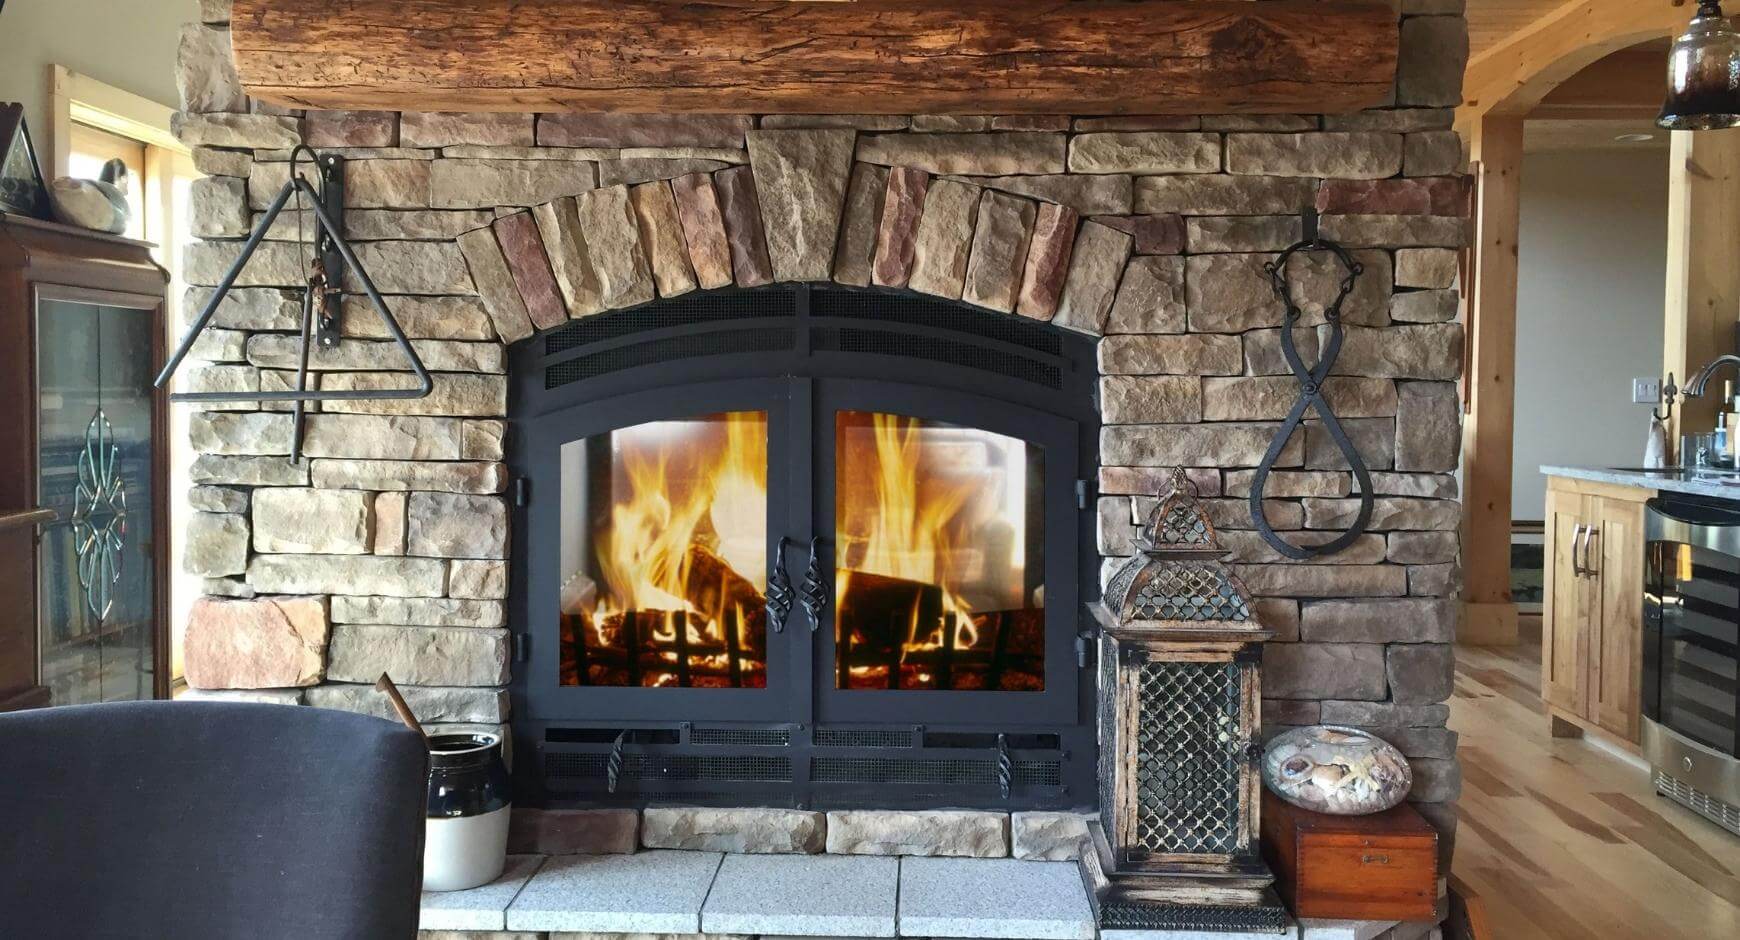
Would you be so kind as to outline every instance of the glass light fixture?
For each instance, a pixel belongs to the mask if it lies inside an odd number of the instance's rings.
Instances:
[[[1740,33],[1723,13],[1717,0],[1701,0],[1698,10],[1685,33],[1674,42],[1670,55],[1668,99],[1657,125],[1672,130],[1712,130],[1740,126]]]

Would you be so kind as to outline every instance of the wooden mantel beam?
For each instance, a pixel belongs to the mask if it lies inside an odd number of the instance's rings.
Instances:
[[[292,108],[372,110],[1109,114],[1348,112],[1383,103],[1391,94],[1397,66],[1398,25],[1391,3],[1375,0],[863,0],[847,4],[760,0],[234,0],[231,38],[240,75],[251,97]]]

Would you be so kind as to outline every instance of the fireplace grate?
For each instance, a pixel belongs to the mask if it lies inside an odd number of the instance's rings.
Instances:
[[[656,304],[606,315],[588,317],[571,322],[543,336],[544,354],[551,355],[599,342],[614,340],[644,332],[740,319],[796,316],[796,294],[790,291],[766,291],[753,293],[712,293],[681,298],[663,300]]]
[[[821,351],[863,353],[921,359],[961,366],[998,374],[1054,389],[1063,388],[1062,370],[1057,366],[979,345],[958,342],[947,339],[848,327],[817,329],[812,332],[814,348]]]
[[[788,350],[795,342],[795,331],[789,327],[765,327],[682,335],[604,350],[555,363],[545,368],[545,389],[554,389],[576,382],[623,370],[677,360],[707,356]]]
[[[998,787],[997,761],[989,760],[816,757],[811,762],[811,780],[815,782],[838,783],[972,785]],[[1061,764],[1056,761],[1029,761],[1012,761],[1012,784],[1020,786],[1059,786],[1062,782]]]
[[[914,732],[910,729],[891,729],[832,727],[824,727],[815,729],[813,743],[819,747],[879,748],[909,748],[914,746]]]
[[[690,744],[716,746],[786,747],[791,744],[790,730],[765,728],[697,728],[690,731]]]
[[[1062,352],[1061,339],[1052,329],[1040,324],[966,308],[956,304],[907,295],[840,291],[816,291],[811,296],[811,315],[819,317],[839,317],[900,323],[948,330],[1019,346],[1051,356],[1059,356]]]
[[[791,761],[785,757],[726,755],[713,756],[691,755],[625,754],[619,780],[683,781],[734,781],[792,783]],[[545,754],[544,766],[545,776],[551,779],[605,779],[608,757],[605,753],[554,753]]]

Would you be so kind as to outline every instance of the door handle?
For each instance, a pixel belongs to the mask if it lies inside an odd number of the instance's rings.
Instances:
[[[52,509],[40,508],[6,513],[0,513],[0,531],[16,528],[47,524],[59,520],[59,513]]]
[[[771,628],[777,633],[783,632],[784,626],[794,601],[795,594],[785,567],[785,555],[790,539],[782,536],[777,543],[774,560],[770,568],[765,599]]]
[[[810,555],[803,584],[799,590],[799,602],[806,614],[812,633],[819,631],[821,614],[828,600],[827,590],[823,577],[819,557],[822,539],[818,537],[811,539]]]
[[[1592,567],[1593,550],[1597,539],[1600,535],[1600,526],[1587,526],[1584,542],[1584,558],[1582,567],[1584,575],[1590,577],[1597,576],[1601,573]]]
[[[1570,552],[1572,567],[1574,576],[1581,577],[1586,574],[1582,567],[1579,559],[1582,543],[1588,529],[1586,525],[1580,523],[1575,526]]]

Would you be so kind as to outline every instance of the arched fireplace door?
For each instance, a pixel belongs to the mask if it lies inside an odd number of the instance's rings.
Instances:
[[[1093,340],[1042,324],[905,293],[786,286],[683,297],[580,320],[519,343],[512,352],[510,460],[516,498],[510,618],[517,642],[511,705],[522,803],[691,803],[815,807],[1083,807],[1095,805],[1094,666],[1083,609],[1097,583],[1091,490],[1097,429]]]

